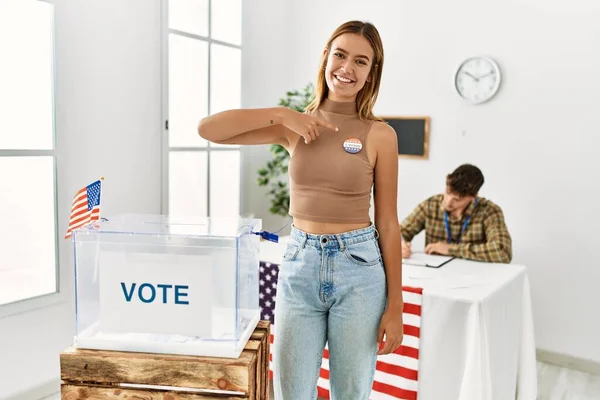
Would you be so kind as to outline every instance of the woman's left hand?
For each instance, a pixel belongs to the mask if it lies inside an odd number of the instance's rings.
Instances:
[[[388,307],[382,316],[379,328],[377,341],[378,345],[378,350],[377,355],[383,355],[393,353],[402,344],[403,338],[403,307]],[[382,349],[381,346],[383,342],[384,335],[385,333],[385,343]]]

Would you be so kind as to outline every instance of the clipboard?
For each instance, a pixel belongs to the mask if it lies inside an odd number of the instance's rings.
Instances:
[[[445,265],[457,257],[451,256],[431,255],[423,253],[412,253],[410,258],[404,259],[402,261],[403,264],[426,267],[431,268],[439,268]]]

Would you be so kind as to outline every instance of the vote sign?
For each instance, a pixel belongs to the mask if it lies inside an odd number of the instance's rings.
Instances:
[[[143,333],[208,337],[212,336],[212,277],[210,263],[210,257],[194,255],[171,255],[131,253],[105,251],[100,254],[99,263],[100,330],[109,333]]]

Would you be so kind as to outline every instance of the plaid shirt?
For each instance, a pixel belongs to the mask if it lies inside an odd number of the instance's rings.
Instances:
[[[489,200],[479,197],[477,205],[473,202],[467,207],[461,220],[448,216],[452,240],[449,251],[450,255],[461,258],[487,262],[510,263],[512,256],[512,240],[505,223],[503,213],[500,207]],[[442,204],[444,194],[438,194],[427,199],[418,205],[415,209],[401,224],[401,231],[403,239],[409,243],[416,235],[424,229],[426,230],[426,244],[440,242],[447,243],[448,239],[444,219],[444,210]],[[467,215],[471,215],[471,219],[458,244],[455,243],[463,226]]]

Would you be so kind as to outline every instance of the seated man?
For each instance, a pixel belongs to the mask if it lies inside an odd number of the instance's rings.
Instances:
[[[469,164],[460,166],[446,177],[446,193],[432,196],[421,203],[414,210],[401,224],[403,258],[409,258],[411,253],[410,243],[413,237],[425,228],[426,234],[426,242],[425,253],[430,254],[438,254],[479,261],[505,263],[510,263],[512,256],[512,240],[505,223],[503,213],[500,207],[489,200],[478,196],[478,192],[484,182],[484,177],[479,168]]]

